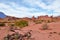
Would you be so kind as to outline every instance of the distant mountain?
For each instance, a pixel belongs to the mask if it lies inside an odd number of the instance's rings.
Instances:
[[[2,12],[0,12],[0,18],[5,18],[7,16]]]

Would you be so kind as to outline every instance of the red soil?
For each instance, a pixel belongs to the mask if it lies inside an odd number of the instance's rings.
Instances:
[[[29,31],[27,30],[32,30],[31,34],[32,32],[32,38],[35,38],[32,40],[60,40],[60,34],[59,36],[60,30],[60,22],[58,22],[48,23],[49,29],[47,30],[41,30],[42,27],[40,27],[44,24],[35,24],[31,22],[30,25],[24,28],[21,29],[24,31],[15,30],[22,33]],[[9,27],[5,27],[5,28],[0,30],[0,40],[2,40],[4,36],[6,36],[9,32],[9,34],[13,33],[9,31]],[[51,32],[52,32],[52,33],[51,34]],[[55,32],[55,33],[54,34],[54,32]]]

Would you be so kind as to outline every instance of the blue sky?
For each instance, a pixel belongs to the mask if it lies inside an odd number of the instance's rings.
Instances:
[[[56,16],[60,16],[60,0],[0,0],[0,12],[3,12],[7,15],[18,17],[30,17],[35,16],[35,17],[43,15],[47,15],[52,16],[50,15]]]

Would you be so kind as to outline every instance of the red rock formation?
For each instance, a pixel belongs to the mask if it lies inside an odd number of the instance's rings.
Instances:
[[[31,19],[34,21],[36,18],[33,16]]]
[[[52,21],[60,21],[60,16],[56,17],[50,16],[50,17],[47,15],[43,16],[38,16],[36,19],[34,16],[31,18],[26,17],[22,18],[18,18],[9,16],[5,16],[7,17],[3,19],[0,19],[0,21],[4,21],[2,20],[6,21],[10,21],[21,20],[33,21],[38,20],[40,20],[49,21],[47,20]]]

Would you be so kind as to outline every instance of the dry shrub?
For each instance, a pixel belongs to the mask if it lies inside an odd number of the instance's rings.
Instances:
[[[0,26],[5,26],[5,23],[0,23]]]
[[[47,24],[43,24],[42,28],[43,30],[47,30],[48,29],[48,25]]]
[[[42,23],[42,21],[40,20],[36,20],[35,23],[38,24]]]

